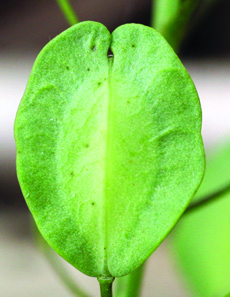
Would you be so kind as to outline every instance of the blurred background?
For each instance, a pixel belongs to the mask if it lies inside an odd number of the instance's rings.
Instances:
[[[36,0],[32,1],[20,0],[0,1],[0,296],[7,297],[19,297],[72,296],[62,285],[60,281],[37,247],[31,232],[29,213],[23,198],[16,178],[15,161],[16,153],[13,134],[13,125],[18,105],[22,96],[34,61],[37,55],[47,42],[69,27],[55,1]],[[191,28],[182,45],[179,55],[194,81],[200,96],[203,113],[203,134],[205,146],[208,150],[217,143],[230,136],[230,31],[230,0],[220,0],[213,3],[205,14],[195,23],[191,23]],[[72,3],[80,21],[91,20],[102,22],[111,31],[121,24],[133,22],[150,25],[152,2],[148,0],[73,0]],[[143,296],[168,297],[179,297],[194,296],[181,280],[179,271],[170,259],[170,247],[165,241],[151,258],[148,264],[144,282]],[[66,269],[87,288],[93,296],[97,296],[97,283],[92,279],[86,277],[75,271],[67,264]]]

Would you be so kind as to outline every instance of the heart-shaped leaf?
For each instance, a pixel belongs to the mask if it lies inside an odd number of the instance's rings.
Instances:
[[[93,22],[83,22],[65,31],[49,43],[40,53],[34,66],[16,118],[15,135],[17,146],[17,168],[19,180],[23,193],[40,231],[51,246],[70,263],[84,273],[93,276],[123,276],[136,268],[155,250],[177,221],[197,189],[203,175],[204,165],[204,154],[201,136],[201,110],[196,90],[188,74],[173,51],[161,35],[151,28],[142,25],[130,24],[119,27],[111,35],[103,25]],[[114,57],[107,56],[110,48]]]

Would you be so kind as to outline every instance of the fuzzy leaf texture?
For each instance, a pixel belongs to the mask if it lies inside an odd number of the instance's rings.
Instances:
[[[135,24],[129,24],[119,27],[111,34],[102,24],[93,22],[83,22],[70,28],[51,41],[40,53],[35,63],[24,95],[17,114],[15,126],[15,135],[17,147],[17,173],[24,196],[41,233],[47,241],[61,256],[78,269],[87,275],[105,277],[126,275],[139,266],[159,245],[177,221],[190,201],[201,181],[204,169],[204,153],[201,135],[201,110],[198,96],[191,79],[176,55],[161,35],[151,28]],[[110,48],[114,57],[107,55]]]

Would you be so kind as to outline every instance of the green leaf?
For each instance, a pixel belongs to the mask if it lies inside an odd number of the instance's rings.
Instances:
[[[218,200],[192,212],[184,217],[179,223],[172,234],[172,241],[176,255],[177,262],[188,281],[194,290],[195,296],[200,297],[223,296],[228,292],[230,287],[229,283],[230,275],[230,222],[229,218],[230,208],[230,195],[228,192]],[[230,183],[230,177],[229,173],[230,163],[230,143],[220,147],[208,158],[207,167],[203,181],[194,201],[200,197],[209,193],[214,192]]]
[[[67,289],[71,292],[73,296],[78,297],[90,297],[78,284],[75,279],[71,276],[66,267],[61,259],[51,248],[43,238],[42,236],[36,227],[33,220],[31,219],[33,234],[40,251],[43,253],[49,263],[52,267],[56,274],[59,278],[65,287]]]
[[[201,112],[198,96],[190,77],[173,51],[164,39],[153,29],[140,25],[130,24],[119,27],[111,35],[102,24],[91,22],[82,22],[65,31],[49,43],[40,53],[35,63],[23,98],[18,111],[15,126],[15,135],[17,146],[17,169],[19,181],[25,198],[41,233],[50,245],[66,260],[85,274],[92,276],[105,277],[126,275],[139,266],[153,252],[166,236],[184,211],[202,179],[204,167],[204,154],[201,136]],[[113,53],[113,58],[107,55],[109,48]]]

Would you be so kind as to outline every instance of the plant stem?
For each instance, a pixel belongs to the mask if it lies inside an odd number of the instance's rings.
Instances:
[[[196,25],[203,16],[211,8],[216,4],[220,4],[218,3],[225,0],[152,0],[152,9],[151,26],[160,32],[166,39],[177,53],[180,48],[181,44],[185,37],[187,37],[187,33],[192,31]]]
[[[116,279],[116,284],[115,297],[128,297],[130,296],[135,297],[139,297],[140,295],[141,287],[143,279],[145,263],[144,263],[128,275],[120,278]]]
[[[70,26],[77,24],[79,22],[78,18],[73,9],[71,5],[69,0],[56,0],[57,3],[60,9],[64,15],[66,19]]]
[[[154,2],[152,14],[152,23],[151,25],[163,35],[177,53],[180,46],[186,31],[188,23],[193,13],[198,6],[202,0],[183,0],[185,1],[177,0],[155,0]]]
[[[189,213],[194,210],[198,209],[201,207],[205,206],[205,205],[214,201],[220,198],[229,192],[230,192],[230,184],[227,185],[213,193],[211,193],[207,195],[202,197],[196,201],[190,204],[184,213],[185,214]]]
[[[100,286],[101,297],[111,297],[113,296],[112,291],[112,284],[114,280],[114,278],[112,277],[108,277],[106,278],[102,277],[98,277],[98,279]]]

